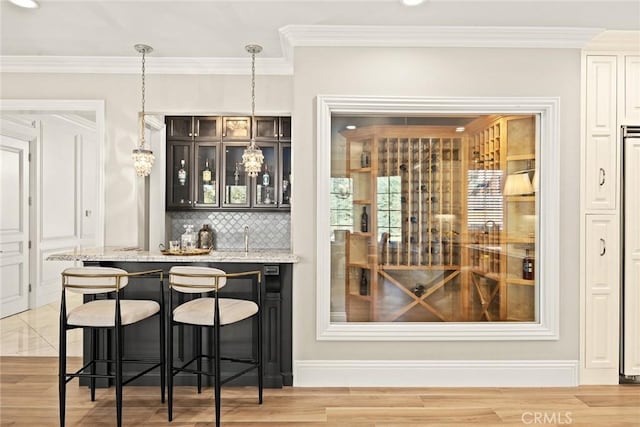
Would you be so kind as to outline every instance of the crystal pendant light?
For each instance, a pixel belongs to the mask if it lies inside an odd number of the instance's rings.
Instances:
[[[251,55],[251,112],[252,128],[250,143],[244,151],[242,158],[242,163],[245,170],[250,177],[256,177],[261,170],[264,157],[260,148],[256,147],[255,142],[255,54],[262,52],[262,47],[258,45],[248,45],[244,47]]]
[[[138,148],[134,149],[132,155],[135,171],[138,176],[145,177],[150,174],[155,158],[152,151],[146,147],[145,138],[145,55],[153,51],[152,47],[141,44],[137,44],[133,47],[140,53],[142,53],[142,84],[141,99],[140,132],[139,144]]]

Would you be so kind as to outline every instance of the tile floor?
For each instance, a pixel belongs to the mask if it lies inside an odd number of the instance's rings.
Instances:
[[[59,308],[59,302],[54,302],[49,304],[8,317],[0,319],[0,356],[58,356]],[[82,329],[76,329],[67,332],[67,356],[82,356]],[[82,303],[82,296],[69,293],[67,298],[67,304],[70,309]]]

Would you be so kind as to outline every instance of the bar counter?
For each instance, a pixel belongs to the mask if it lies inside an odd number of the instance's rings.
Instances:
[[[263,289],[262,298],[264,387],[280,387],[293,384],[292,367],[291,329],[292,323],[292,264],[297,262],[298,258],[287,250],[219,251],[213,251],[205,255],[164,255],[158,251],[145,251],[129,247],[101,247],[51,254],[46,259],[52,261],[80,261],[86,266],[100,266],[120,268],[132,272],[160,269],[164,270],[164,283],[165,301],[169,301],[167,278],[169,269],[175,265],[192,265],[218,268],[228,273],[258,270],[263,272]],[[125,328],[125,356],[140,358],[157,356],[158,347],[158,323],[151,321]],[[240,356],[250,351],[251,335],[257,326],[255,321],[230,325],[223,328],[221,345],[224,355]],[[159,300],[159,277],[144,276],[129,279],[129,285],[123,289],[124,298]],[[193,340],[194,328],[185,326],[175,328],[174,336],[175,360],[176,365],[191,359],[194,349]],[[241,289],[251,287],[240,284],[234,287],[230,284],[221,290],[221,296],[232,297],[243,297]],[[150,385],[159,383],[159,376],[146,375],[131,384]],[[184,377],[176,376],[175,385],[195,385],[195,376],[189,375]],[[254,384],[257,378],[245,375],[231,383],[238,385]],[[112,336],[103,339],[104,357],[110,355]],[[89,359],[89,333],[85,331],[84,340],[84,358]],[[202,342],[205,347],[213,337],[205,331]],[[223,365],[223,377],[227,376]]]

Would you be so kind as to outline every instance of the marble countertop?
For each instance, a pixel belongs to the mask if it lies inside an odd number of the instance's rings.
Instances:
[[[213,251],[205,255],[191,255],[187,256],[171,255],[164,255],[159,251],[144,251],[134,247],[96,247],[51,254],[45,259],[53,261],[114,261],[137,262],[222,262],[255,263],[297,263],[299,258],[287,250],[252,250],[248,252],[240,251]]]

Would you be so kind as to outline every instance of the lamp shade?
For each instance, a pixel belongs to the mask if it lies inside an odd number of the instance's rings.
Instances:
[[[534,189],[530,180],[528,173],[520,173],[508,175],[505,182],[503,194],[507,196],[529,195],[533,193]]]

